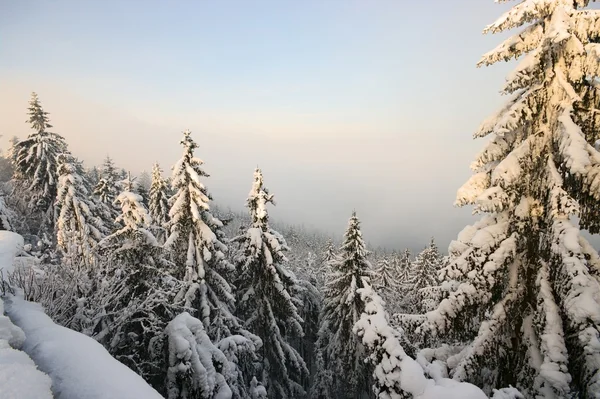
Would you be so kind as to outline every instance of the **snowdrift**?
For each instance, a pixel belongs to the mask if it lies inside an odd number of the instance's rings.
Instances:
[[[13,324],[9,318],[4,315],[4,302],[0,297],[0,399],[49,399],[53,397],[51,391],[51,380],[47,375],[38,370],[31,358],[24,352],[19,350],[25,340],[25,334],[21,329]],[[0,231],[0,272],[5,276],[12,271],[13,260],[18,251],[23,247],[23,239],[20,235],[5,231]]]

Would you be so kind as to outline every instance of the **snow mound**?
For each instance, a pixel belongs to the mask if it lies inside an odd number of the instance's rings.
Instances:
[[[51,391],[51,380],[47,375],[39,371],[32,360],[28,357],[26,353],[10,348],[5,341],[0,339],[0,399],[50,399],[53,397]]]
[[[0,230],[0,271],[6,280],[7,273],[12,273],[14,269],[14,260],[17,254],[21,251],[24,246],[24,238],[18,234],[8,231]]]
[[[44,312],[41,306],[16,297],[10,297],[5,303],[7,313],[11,320],[25,332],[26,338],[22,348],[33,359],[40,369],[49,375],[53,382],[52,389],[57,399],[132,399],[136,398],[155,399],[163,398],[139,376],[130,369],[116,360],[95,340],[67,328],[56,325]],[[20,393],[15,398],[24,399],[24,395]],[[40,399],[46,396],[35,396]],[[0,398],[5,398],[0,393]]]

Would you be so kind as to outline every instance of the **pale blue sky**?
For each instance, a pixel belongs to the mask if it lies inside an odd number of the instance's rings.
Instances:
[[[375,1],[328,0],[314,1],[20,1],[0,0],[0,133],[6,136],[27,134],[24,116],[30,91],[38,91],[57,131],[66,137],[74,153],[93,165],[107,154],[132,171],[147,170],[156,159],[168,170],[180,154],[180,132],[189,127],[200,146],[197,155],[205,160],[211,177],[206,184],[217,202],[241,210],[257,163],[263,168],[266,182],[279,201],[273,215],[290,222],[314,226],[340,237],[353,208],[363,220],[365,238],[377,245],[422,247],[433,234],[444,248],[470,220],[469,211],[452,208],[455,192],[469,175],[468,165],[485,142],[471,140],[471,133],[504,101],[498,93],[511,64],[481,69],[474,67],[481,54],[496,46],[502,37],[483,36],[480,31],[508,8],[491,0]]]

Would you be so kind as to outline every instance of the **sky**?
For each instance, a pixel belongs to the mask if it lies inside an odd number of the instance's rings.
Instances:
[[[278,201],[270,213],[275,219],[318,229],[340,239],[354,209],[361,220],[365,239],[374,245],[389,248],[422,248],[433,235],[443,250],[464,226],[474,221],[470,210],[452,207],[456,191],[470,175],[469,165],[486,141],[471,139],[479,124],[506,101],[499,93],[506,75],[515,64],[505,63],[486,68],[475,68],[479,57],[496,46],[505,35],[483,35],[481,30],[511,6],[483,0],[427,1],[374,0],[240,1],[91,1],[0,0],[0,146],[6,148],[10,136],[24,137],[30,132],[25,120],[30,92],[37,91],[55,129],[68,140],[71,151],[88,165],[98,165],[109,154],[117,164],[138,174],[158,161],[168,173],[181,154],[180,133],[188,127],[199,146],[196,155],[205,161],[210,178],[205,182],[217,204],[241,211],[251,186],[253,170],[257,165],[263,170],[265,182]]]

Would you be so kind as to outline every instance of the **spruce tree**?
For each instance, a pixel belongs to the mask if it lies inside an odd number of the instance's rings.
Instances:
[[[52,229],[54,221],[53,204],[57,194],[59,155],[68,153],[67,144],[62,136],[48,131],[52,126],[49,122],[48,113],[44,111],[36,93],[32,93],[28,110],[29,117],[28,122],[34,131],[26,139],[14,142],[10,152],[10,157],[14,167],[14,178],[17,186],[13,196],[18,197],[19,202],[26,202],[26,212],[41,212],[46,214],[42,223]]]
[[[358,398],[371,393],[370,383],[371,367],[364,362],[367,355],[361,341],[353,332],[353,328],[366,308],[365,304],[357,290],[370,283],[371,273],[371,265],[367,258],[368,253],[361,234],[359,221],[354,212],[346,231],[338,259],[331,263],[332,271],[326,285],[317,343],[319,368],[312,389],[311,397],[320,399],[347,398]]]
[[[332,240],[328,239],[325,246],[320,258],[319,266],[317,270],[317,286],[320,290],[324,285],[327,277],[331,271],[331,262],[336,258],[335,247]]]
[[[423,306],[423,301],[427,295],[426,290],[430,287],[435,287],[439,285],[438,274],[443,265],[442,257],[432,237],[430,244],[417,255],[414,262],[412,263],[407,284],[408,289],[411,291],[412,302],[412,310],[418,312],[423,312],[426,307]]]
[[[166,180],[162,176],[162,171],[158,163],[154,163],[152,171],[152,181],[150,189],[149,206],[149,211],[155,225],[161,228],[166,227],[169,220],[168,188]]]
[[[397,289],[398,285],[396,273],[395,269],[386,255],[378,262],[378,266],[373,270],[374,278],[373,283],[379,292],[387,292],[391,291],[393,292]]]
[[[456,285],[435,311],[429,313],[420,331],[449,340],[463,341],[468,345],[453,364],[452,376],[456,379],[471,381],[487,389],[510,385],[517,386],[526,397],[565,398],[571,397],[600,398],[600,263],[598,255],[579,230],[586,229],[595,235],[600,229],[600,153],[592,146],[600,136],[600,101],[598,47],[600,11],[587,9],[589,0],[526,0],[516,5],[484,30],[491,33],[502,32],[527,25],[482,58],[478,65],[487,65],[523,56],[523,60],[508,79],[503,91],[513,96],[498,113],[484,122],[474,137],[491,135],[491,139],[472,165],[474,174],[458,192],[457,205],[473,204],[476,213],[487,213],[480,221],[464,229],[450,246],[450,263],[442,272],[442,279],[454,281]]]
[[[138,176],[137,180],[136,193],[142,197],[142,202],[147,208],[149,205],[149,193],[151,186],[151,178],[149,174],[145,171],[144,171]]]
[[[119,178],[113,161],[108,155],[104,161],[101,170],[98,182],[95,184],[93,192],[96,198],[96,202],[98,203],[98,213],[107,227],[112,230],[115,226],[115,220],[119,214],[119,209],[115,205],[115,200],[119,192],[118,183]]]
[[[57,213],[56,232],[58,246],[71,265],[77,267],[81,265],[92,266],[94,258],[93,250],[106,232],[106,228],[100,219],[93,215],[94,205],[89,196],[83,176],[83,170],[78,161],[68,154],[63,154],[58,158],[59,164],[58,192],[56,203]]]
[[[166,259],[164,251],[150,231],[151,219],[143,204],[140,196],[130,191],[122,191],[114,201],[122,210],[115,223],[122,227],[98,243],[98,252],[103,261],[102,269],[93,283],[95,287],[92,296],[89,300],[95,314],[86,332],[104,345],[114,357],[134,370],[157,388],[161,388],[164,378],[164,363],[162,347],[165,343],[163,332],[169,321],[174,318],[181,308],[174,300],[180,284],[169,275],[173,265]]]
[[[254,182],[247,201],[252,221],[251,225],[242,236],[237,237],[233,240],[242,244],[235,260],[238,276],[237,285],[239,314],[247,327],[262,339],[263,382],[266,387],[270,398],[284,398],[297,397],[305,393],[301,384],[309,372],[300,354],[290,345],[290,340],[303,335],[302,320],[297,307],[302,303],[296,295],[301,289],[295,277],[285,266],[287,259],[284,252],[288,249],[283,236],[269,227],[267,204],[273,203],[273,197],[263,185],[262,172],[257,168],[254,174]]]
[[[209,202],[211,198],[200,178],[208,176],[201,167],[203,161],[193,156],[197,145],[191,137],[191,132],[187,129],[180,143],[184,148],[182,157],[173,167],[172,189],[176,192],[170,199],[169,223],[170,233],[164,246],[171,251],[176,267],[174,276],[187,282],[188,290],[185,294],[189,305],[196,310],[198,317],[204,324],[205,328],[211,339],[217,341],[232,334],[231,329],[237,328],[237,321],[231,313],[234,306],[234,296],[226,277],[233,269],[226,256],[227,250],[222,231],[223,223],[211,214]]]
[[[409,283],[410,278],[410,274],[412,262],[412,256],[410,250],[405,249],[402,253],[397,260],[395,264],[396,268],[396,273],[398,277],[399,284],[405,285]]]

